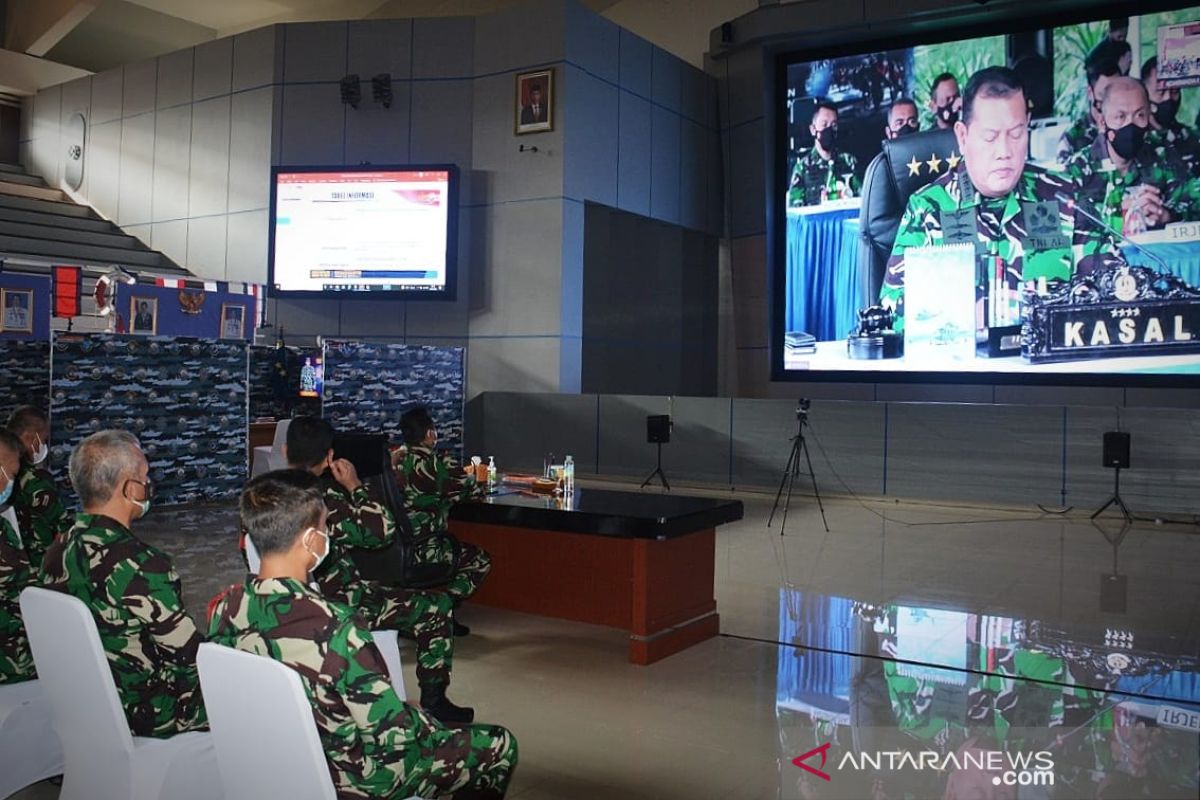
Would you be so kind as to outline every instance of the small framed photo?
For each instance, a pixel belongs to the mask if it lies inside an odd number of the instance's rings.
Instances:
[[[220,339],[245,339],[245,316],[246,308],[243,304],[222,304],[220,326]]]
[[[135,296],[130,299],[130,332],[134,334],[153,335],[157,334],[157,311],[158,299],[154,297]]]
[[[554,69],[533,71],[516,75],[515,130],[516,135],[553,131],[554,100],[553,85]]]
[[[0,330],[7,332],[16,332],[33,333],[33,290],[2,289],[0,293],[0,308],[2,308],[2,317],[0,317]]]

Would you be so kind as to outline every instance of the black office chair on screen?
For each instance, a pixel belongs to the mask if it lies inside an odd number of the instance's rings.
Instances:
[[[334,437],[334,458],[344,458],[354,465],[359,477],[393,514],[396,525],[396,540],[391,546],[376,550],[357,548],[351,552],[351,557],[364,578],[385,584],[415,589],[431,588],[447,583],[458,570],[461,557],[461,548],[453,537],[441,532],[422,536],[416,535],[409,521],[402,493],[396,481],[386,434],[339,433]],[[417,555],[433,539],[444,539],[453,554],[452,562],[448,564],[417,562]]]
[[[923,186],[945,174],[952,159],[961,157],[953,131],[934,129],[883,142],[883,151],[871,161],[864,175],[860,221],[861,235],[858,272],[862,295],[870,305],[877,302],[885,274],[887,262],[897,235],[899,224],[910,196]]]

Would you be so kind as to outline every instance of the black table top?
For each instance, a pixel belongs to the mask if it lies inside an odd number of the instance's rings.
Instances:
[[[450,513],[451,520],[627,538],[673,538],[741,519],[743,515],[742,501],[652,493],[625,492],[593,489],[577,489],[569,507],[552,497],[531,496],[502,489],[500,493],[480,501],[456,504]]]

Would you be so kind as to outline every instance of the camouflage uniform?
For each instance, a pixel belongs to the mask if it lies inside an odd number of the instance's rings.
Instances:
[[[453,649],[452,626],[453,602],[445,592],[413,590],[388,586],[362,579],[350,555],[352,548],[380,549],[391,544],[395,535],[395,522],[390,511],[363,486],[349,493],[326,475],[324,481],[330,552],[313,576],[325,597],[348,606],[361,615],[370,629],[397,629],[414,634],[417,644],[417,677],[421,686],[446,686],[449,682]]]
[[[20,592],[26,587],[36,583],[36,571],[32,569],[20,536],[5,516],[0,516],[0,684],[14,683],[31,679],[36,676],[27,638],[20,614],[19,601]]]
[[[18,475],[12,501],[13,506],[17,513],[25,546],[31,563],[39,568],[47,549],[57,534],[70,528],[73,521],[61,499],[50,473],[24,463]]]
[[[1190,221],[1200,218],[1200,180],[1192,177],[1181,159],[1169,149],[1161,137],[1148,138],[1125,174],[1117,173],[1112,163],[1105,138],[1098,135],[1089,147],[1073,156],[1067,163],[1066,172],[1078,185],[1079,196],[1089,202],[1096,214],[1106,220],[1115,230],[1123,231],[1124,218],[1121,206],[1125,193],[1140,184],[1152,185],[1160,190],[1163,203],[1172,213],[1173,221]]]
[[[1064,164],[1079,151],[1086,149],[1098,134],[1098,129],[1090,113],[1086,113],[1073,123],[1069,129],[1060,136],[1056,150],[1056,156],[1059,164]]]
[[[466,501],[484,494],[473,475],[466,475],[453,460],[426,447],[410,445],[397,473],[397,480],[404,495],[407,514],[415,536],[424,540],[416,556],[417,562],[449,564],[453,561],[455,540],[451,540],[448,530],[449,511],[456,502]],[[469,543],[457,542],[460,554],[458,570],[446,587],[446,591],[457,603],[474,594],[491,569],[491,558],[485,551]]]
[[[51,544],[42,567],[45,586],[77,597],[91,609],[132,734],[139,736],[165,737],[208,726],[194,660],[201,637],[183,606],[179,579],[167,555],[136,538],[127,528],[107,517],[80,512],[73,527]]]
[[[1200,139],[1194,129],[1176,121],[1172,126],[1153,132],[1151,136],[1165,145],[1168,151],[1174,152],[1188,169],[1189,174],[1195,177],[1200,177]]]
[[[849,189],[849,196],[857,196],[861,189],[861,182],[856,173],[858,160],[851,154],[841,151],[835,152],[831,160],[825,160],[814,146],[800,154],[794,166],[788,192],[788,207],[815,205],[822,202],[821,189],[827,190],[826,199],[835,199],[840,196],[839,182]]]
[[[230,587],[212,603],[208,633],[214,642],[277,659],[298,672],[311,705],[338,798],[402,798],[414,795],[433,798],[466,789],[490,789],[502,795],[517,761],[517,742],[510,732],[501,726],[481,725],[445,727],[419,709],[402,701],[391,686],[385,662],[354,611],[289,578],[260,580],[249,576],[243,586]]]
[[[1005,266],[1005,276],[1009,289],[1016,290],[1022,282],[1044,277],[1048,280],[1070,278],[1074,271],[1091,272],[1117,256],[1115,245],[1082,216],[1062,207],[1055,198],[1056,193],[1074,194],[1074,186],[1060,176],[1026,170],[1013,190],[1004,197],[990,198],[979,195],[969,177],[963,164],[912,194],[900,223],[880,294],[882,304],[897,311],[896,330],[903,330],[905,251],[911,247],[922,247],[944,243],[942,216],[973,209],[975,225],[974,243],[977,255],[999,256]],[[1028,237],[1025,219],[1025,203],[1053,202],[1058,206],[1059,232],[1068,246],[1036,249],[1027,246]]]

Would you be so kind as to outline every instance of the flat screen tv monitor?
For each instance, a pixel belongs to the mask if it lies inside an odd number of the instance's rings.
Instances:
[[[874,42],[782,55],[777,62],[775,102],[775,168],[771,182],[772,341],[773,377],[778,380],[915,381],[1125,385],[1200,385],[1200,9],[1143,2],[1129,16],[1101,6],[1058,17],[911,34]]]
[[[456,238],[458,171],[454,165],[275,167],[272,172],[268,279],[272,293],[278,297],[454,299],[456,288]]]
[[[324,367],[323,358],[319,355],[311,355],[307,354],[302,357],[299,384],[299,396],[303,398],[313,398],[318,399],[322,398],[324,389]]]

